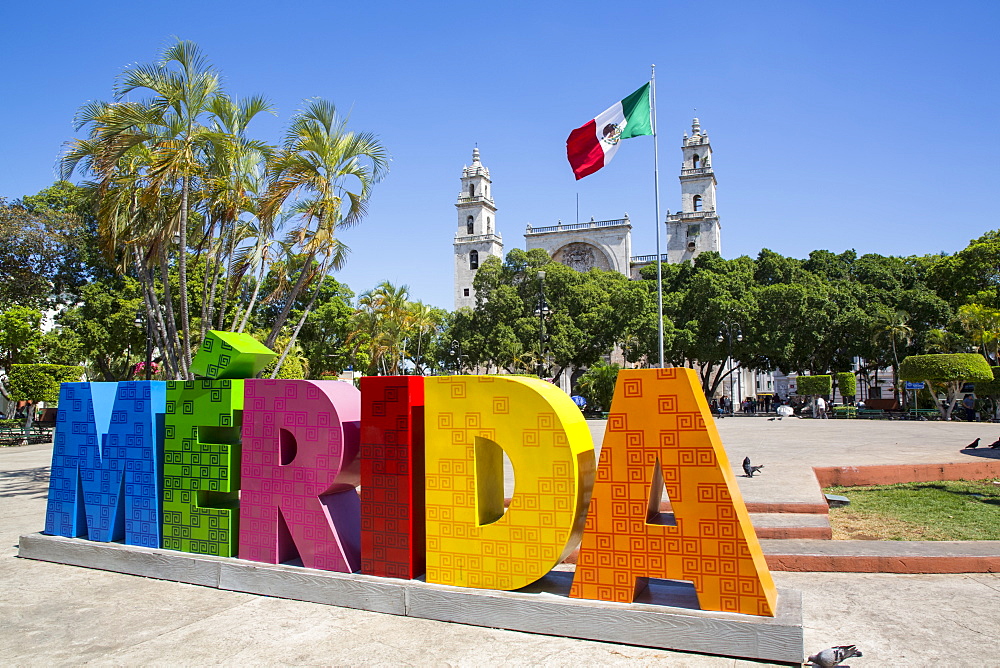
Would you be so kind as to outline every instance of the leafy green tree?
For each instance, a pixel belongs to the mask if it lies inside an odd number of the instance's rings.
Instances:
[[[716,253],[703,253],[691,265],[663,266],[664,286],[665,352],[668,364],[696,369],[699,373],[704,391],[710,397],[733,374],[741,368],[756,368],[764,363],[750,339],[756,336],[754,317],[757,305],[753,290],[755,267],[752,259],[745,257],[727,261]],[[655,341],[655,321],[646,319],[647,333],[639,338],[650,347]],[[729,356],[729,340],[726,335],[719,342],[719,333],[732,325],[732,366],[726,363]],[[655,359],[654,349],[647,349],[647,359]],[[745,341],[737,341],[737,330],[743,332]],[[655,272],[643,273],[655,277]],[[655,291],[655,281],[650,289]]]
[[[44,333],[39,342],[39,358],[42,363],[55,364],[66,366],[80,366],[84,361],[85,355],[80,337],[73,329],[65,327],[56,327]]]
[[[79,218],[73,214],[19,203],[9,204],[0,197],[0,236],[3,240],[0,250],[0,308],[17,305],[39,308],[49,303],[69,299],[75,289],[84,282],[84,272],[78,250],[84,230]]]
[[[351,357],[351,349],[348,340],[352,332],[352,323],[353,309],[351,305],[354,295],[350,288],[330,278],[322,287],[324,295],[317,300],[318,305],[309,315],[298,338],[298,342],[308,362],[310,378],[322,378],[324,374],[338,375],[354,363]]]
[[[61,383],[79,381],[83,374],[83,368],[76,366],[67,366],[52,364],[18,364],[12,366],[9,375],[7,386],[12,399],[19,401],[44,402],[55,405],[58,401]]]
[[[975,391],[977,398],[987,401],[994,420],[1000,420],[1000,366],[992,366],[993,377],[993,381],[981,381],[975,383]]]
[[[900,365],[900,376],[903,380],[914,381],[924,381],[934,397],[936,406],[944,420],[949,420],[960,395],[962,386],[966,382],[992,382],[994,378],[993,371],[981,355],[968,353],[951,354],[916,355],[905,358]],[[937,400],[934,388],[942,388],[947,397],[943,400]]]
[[[40,327],[43,315],[35,309],[24,306],[14,306],[0,312],[0,369],[9,374],[14,365],[31,363],[36,361],[39,355],[42,338]]]
[[[797,377],[796,381],[797,385],[797,393],[804,396],[829,396],[832,392],[832,377],[829,375],[803,375]]]
[[[954,307],[969,303],[977,303],[990,308],[1000,308],[1000,230],[993,230],[976,239],[972,240],[966,248],[952,255],[941,257],[929,267],[927,274],[929,284],[940,295],[948,299]]]
[[[460,345],[469,365],[502,369],[510,373],[534,370],[541,364],[547,373],[557,378],[570,367],[585,368],[595,363],[628,338],[628,332],[649,304],[647,288],[630,281],[619,273],[594,269],[582,273],[552,262],[545,251],[513,249],[502,262],[496,258],[488,258],[481,264],[474,281],[477,297],[476,309],[456,314],[448,335]],[[544,271],[545,309],[540,310],[540,296],[543,285],[538,271]],[[542,328],[540,317],[544,319],[544,341],[540,343]]]
[[[856,396],[857,388],[856,375],[852,372],[838,372],[833,375],[838,390],[842,397],[848,398]]]
[[[146,330],[144,325],[136,326],[137,317],[144,314],[144,304],[138,282],[125,276],[107,281],[93,282],[81,289],[81,305],[63,312],[58,318],[63,330],[73,331],[88,361],[96,369],[94,375],[107,382],[131,379],[135,364],[145,357],[146,345]]]
[[[617,363],[608,364],[603,361],[599,361],[588,369],[577,381],[577,388],[580,394],[588,400],[588,408],[595,410],[601,410],[606,411],[610,409],[620,367]]]
[[[988,359],[997,360],[1000,353],[1000,310],[984,306],[980,304],[964,304],[958,308],[957,318],[962,327],[974,343],[979,346],[982,353]]]
[[[421,375],[427,370],[436,366],[444,347],[440,339],[445,319],[445,312],[409,300],[408,286],[396,286],[386,280],[374,288],[359,295],[352,322],[352,332],[347,338],[357,365],[364,364],[369,375],[391,375],[410,372]]]
[[[7,388],[13,402],[30,401],[24,426],[25,438],[30,433],[35,416],[36,404],[41,401],[54,406],[58,402],[61,383],[78,381],[82,375],[83,369],[79,367],[50,364],[16,364],[11,366],[8,377]]]

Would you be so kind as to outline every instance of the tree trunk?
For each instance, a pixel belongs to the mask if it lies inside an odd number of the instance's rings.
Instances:
[[[188,380],[188,366],[180,348],[180,343],[177,332],[172,295],[169,282],[169,269],[165,252],[161,252],[160,260],[161,266],[161,279],[164,291],[165,315],[168,338],[168,347],[177,366],[177,376],[184,380]]]
[[[105,382],[113,382],[118,380],[108,364],[104,356],[97,356],[95,359]]]
[[[235,229],[231,230],[229,247],[227,252],[226,273],[217,320],[217,329],[222,330],[224,326],[225,312],[228,305],[228,300],[233,269],[233,259],[235,252],[236,236]]]
[[[207,320],[210,318],[209,311],[210,306],[208,297],[209,289],[209,283],[213,261],[213,255],[210,251],[205,260],[205,265],[203,275],[203,282],[200,309],[200,320],[199,324],[200,330],[200,339],[204,340],[207,324]],[[206,236],[210,236],[214,227],[214,221],[209,227]],[[196,255],[196,259],[200,258],[201,254],[200,246]]]
[[[287,319],[294,302],[302,290],[307,280],[316,252],[312,251],[306,258],[301,269],[299,278],[287,298],[284,306],[281,312],[277,318],[265,342],[265,346],[272,347]]]
[[[255,287],[250,300],[243,314],[243,317],[238,329],[238,333],[243,333],[248,321],[248,319],[254,307],[259,294],[260,288],[264,279],[265,267],[262,262],[260,271],[255,284]]]
[[[320,288],[325,280],[328,259],[325,259],[320,269],[320,277],[314,293],[302,314],[295,328],[289,341],[286,345],[279,359],[271,376],[272,379],[276,378],[278,373],[288,354],[294,345],[298,335],[320,292]]]
[[[142,286],[144,299],[147,310],[147,318],[156,318],[155,326],[149,326],[150,332],[155,334],[157,346],[164,357],[165,366],[168,371],[168,375],[176,376],[176,361],[168,353],[166,328],[155,288],[155,278],[152,266],[144,262],[137,248],[133,244],[132,248],[134,259],[136,263]]]
[[[203,332],[212,326],[212,322],[214,318],[214,312],[215,308],[214,304],[217,292],[218,278],[219,271],[222,265],[221,257],[215,264],[212,274],[212,279],[208,303],[206,322],[202,327]],[[203,337],[204,340],[204,332]]]
[[[183,333],[183,340],[181,344],[181,355],[183,370],[183,376],[185,380],[191,380],[190,369],[191,360],[190,347],[190,327],[187,288],[187,229],[190,182],[190,178],[186,173],[182,179],[182,196],[179,227],[179,253],[178,262],[181,321],[181,326]]]
[[[30,433],[34,422],[35,414],[35,403],[33,401],[27,405],[25,412],[25,423],[23,433],[24,435],[23,444],[26,445],[30,443]]]

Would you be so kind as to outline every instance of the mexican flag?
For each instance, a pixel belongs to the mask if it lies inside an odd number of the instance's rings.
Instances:
[[[583,126],[572,131],[567,140],[567,156],[577,180],[596,172],[609,163],[617,151],[621,140],[642,135],[652,135],[649,91],[651,85],[647,83],[639,89],[611,107]]]

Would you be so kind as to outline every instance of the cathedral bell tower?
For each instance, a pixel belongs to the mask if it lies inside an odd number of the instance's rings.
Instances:
[[[716,209],[716,181],[712,165],[712,151],[708,135],[701,129],[699,119],[694,117],[692,125],[692,136],[684,134],[682,145],[683,161],[680,175],[681,195],[681,211],[667,216],[667,254],[669,263],[678,263],[692,260],[702,252],[709,251],[721,252],[721,228]]]
[[[479,149],[475,147],[471,166],[463,167],[460,192],[456,204],[458,225],[454,240],[455,284],[454,308],[474,307],[476,302],[473,281],[478,268],[489,256],[503,257],[503,245],[501,236],[496,232],[495,221],[496,208],[492,198],[490,172],[480,161]]]

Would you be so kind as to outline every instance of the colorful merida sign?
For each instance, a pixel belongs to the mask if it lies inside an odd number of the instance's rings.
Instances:
[[[337,381],[261,380],[252,378],[274,355],[247,335],[210,331],[192,367],[205,380],[64,384],[61,391],[45,533],[274,563],[299,559],[308,568],[410,579],[424,575],[430,583],[511,591],[536,582],[581,544],[571,597],[631,603],[650,577],[693,581],[702,609],[773,616],[777,594],[694,371],[684,369],[623,370],[620,374],[598,463],[586,421],[570,398],[549,383],[530,378],[493,376],[362,378],[361,390]],[[503,490],[503,453],[508,454],[516,474],[516,489],[506,508]],[[659,513],[662,489],[670,497],[672,516]]]

